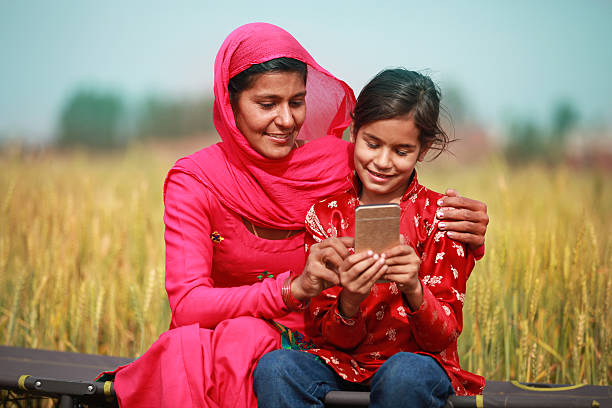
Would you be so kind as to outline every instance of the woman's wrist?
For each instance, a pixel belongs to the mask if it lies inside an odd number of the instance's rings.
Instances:
[[[291,272],[290,276],[286,278],[281,289],[282,298],[287,308],[293,311],[299,311],[303,310],[307,307],[310,302],[310,298],[304,293],[300,290],[300,285],[295,284],[295,281],[300,277]]]

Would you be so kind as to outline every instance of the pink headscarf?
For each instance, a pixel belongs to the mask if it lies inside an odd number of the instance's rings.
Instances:
[[[215,61],[214,108],[214,123],[222,142],[179,160],[171,170],[191,174],[216,195],[228,208],[258,225],[278,229],[302,229],[307,210],[317,200],[349,188],[352,162],[352,145],[341,139],[342,132],[350,124],[350,113],[355,103],[355,97],[350,87],[319,66],[305,49],[287,32],[279,27],[265,23],[253,23],[239,27],[228,36],[220,48]],[[229,79],[252,65],[281,57],[290,57],[308,64],[306,107],[306,118],[298,137],[309,142],[293,151],[286,157],[281,159],[269,159],[256,152],[237,128],[230,103],[228,88]]]

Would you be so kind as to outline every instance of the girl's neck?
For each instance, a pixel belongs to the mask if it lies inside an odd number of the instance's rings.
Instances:
[[[358,195],[360,204],[364,205],[377,204],[382,204],[393,203],[400,204],[402,198],[412,183],[415,175],[414,169],[406,185],[403,189],[390,192],[386,194],[380,194],[370,190],[366,190],[361,182],[359,180],[359,195]]]

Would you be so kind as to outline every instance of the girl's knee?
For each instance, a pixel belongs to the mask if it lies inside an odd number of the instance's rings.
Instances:
[[[263,375],[273,375],[280,376],[285,375],[287,371],[291,371],[291,369],[295,364],[291,351],[280,349],[265,353],[259,360],[255,369],[254,376]]]
[[[384,383],[392,383],[396,385],[415,387],[431,386],[433,382],[436,384],[442,379],[448,378],[443,368],[439,365],[435,359],[430,356],[406,352],[402,352],[394,355],[385,362],[379,371],[381,375],[381,381]]]

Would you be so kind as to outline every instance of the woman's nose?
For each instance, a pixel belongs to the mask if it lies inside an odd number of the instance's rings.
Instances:
[[[278,126],[284,128],[291,128],[294,124],[293,112],[288,104],[281,104],[275,121]]]

